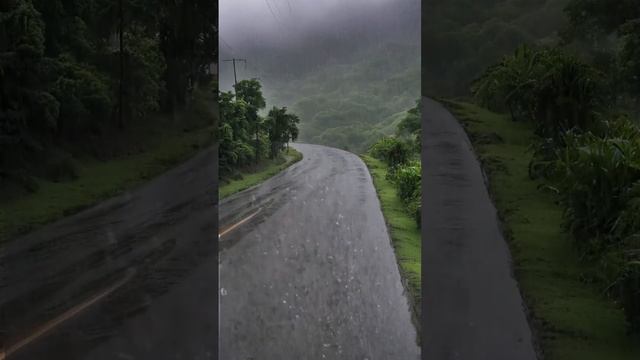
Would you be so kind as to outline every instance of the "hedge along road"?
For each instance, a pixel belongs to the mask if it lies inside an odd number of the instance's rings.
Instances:
[[[355,155],[345,151],[317,145],[295,144],[295,148],[303,154],[302,160],[259,186],[227,198],[220,205],[221,232],[242,219],[251,218],[246,223],[221,237],[220,246],[220,358],[225,360],[318,359],[418,359],[420,352],[397,264],[375,190],[365,164]]]
[[[500,230],[496,212],[486,189],[481,169],[468,138],[463,129],[450,112],[437,102],[423,97],[422,123],[423,133],[423,214],[423,268],[423,349],[427,359],[450,359],[535,360],[536,354],[522,299],[510,267],[511,261],[509,250]]]

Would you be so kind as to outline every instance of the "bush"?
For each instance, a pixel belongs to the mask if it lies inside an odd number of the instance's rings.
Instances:
[[[482,76],[473,82],[472,91],[476,99],[483,105],[495,111],[508,110],[513,120],[534,121],[537,135],[552,139],[560,145],[564,132],[575,128],[586,131],[591,130],[595,120],[595,111],[604,106],[607,97],[602,74],[593,67],[570,54],[557,49],[535,49],[522,45],[513,55],[505,57],[502,62],[488,68]]]
[[[567,224],[573,236],[579,241],[594,239],[596,245],[617,241],[640,230],[640,228],[628,227],[632,218],[637,218],[637,214],[630,215],[626,223],[621,222],[621,217],[633,202],[640,198],[640,138],[623,123],[612,126],[611,135],[602,138],[589,133],[582,135],[570,133],[565,136],[566,147],[557,154],[558,159],[555,165],[557,185],[560,191],[561,201],[565,205]]]
[[[420,227],[421,184],[421,166],[420,162],[414,162],[405,165],[401,165],[395,168],[391,168],[387,174],[387,178],[396,186],[398,196],[407,207],[408,213],[412,215],[416,220],[418,227]]]
[[[398,189],[398,195],[404,203],[408,203],[420,195],[421,187],[420,189],[421,181],[421,168],[420,163],[416,162],[408,165],[400,166],[392,173],[392,180],[396,185]]]
[[[581,134],[569,133],[564,137],[565,148],[557,152],[557,159],[553,166],[555,172],[554,177],[561,202],[565,208],[565,221],[570,234],[588,257],[598,259],[601,265],[599,273],[606,281],[615,285],[608,288],[618,290],[618,296],[622,302],[628,322],[633,330],[640,330],[640,251],[631,249],[639,249],[640,242],[640,130],[627,119],[623,118],[606,124],[603,136],[597,136],[591,133]]]
[[[374,144],[371,148],[371,154],[376,158],[385,162],[389,167],[393,168],[407,163],[412,153],[412,149],[411,145],[400,140],[394,137],[385,137]]]

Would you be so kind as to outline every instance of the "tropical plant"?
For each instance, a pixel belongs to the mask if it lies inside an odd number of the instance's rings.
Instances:
[[[420,196],[421,172],[421,166],[420,162],[415,162],[415,161],[404,165],[398,166],[393,172],[389,173],[389,177],[396,185],[398,189],[398,195],[401,200],[406,203],[408,203]]]
[[[600,73],[594,68],[575,57],[558,49],[533,49],[523,45],[513,55],[505,57],[502,62],[489,68],[482,76],[473,83],[472,92],[480,103],[494,110],[508,109],[514,120],[526,119],[536,124],[536,134],[543,138],[552,140],[555,145],[562,145],[563,134],[572,129],[583,131],[590,130],[595,121],[597,112],[603,105],[606,97]]]
[[[421,163],[418,161],[412,161],[389,169],[386,176],[396,187],[397,195],[406,207],[408,213],[413,216],[419,228],[420,226],[420,208],[422,191],[421,193]]]
[[[565,137],[566,146],[558,152],[558,158],[556,166],[557,185],[559,189],[560,198],[566,209],[565,214],[568,228],[577,242],[589,244],[588,251],[600,251],[602,247],[618,241],[629,233],[640,229],[627,229],[628,222],[624,222],[621,216],[633,197],[634,184],[640,180],[640,137],[633,138],[618,136],[600,138],[590,133],[582,134],[569,133]],[[623,130],[628,126],[620,126]]]
[[[513,120],[524,118],[533,120],[536,103],[536,88],[545,71],[549,65],[549,60],[552,55],[550,50],[535,50],[525,45],[518,48],[513,55],[504,57],[501,62],[488,68],[483,75],[472,83],[472,92],[479,102],[490,109],[495,111],[508,110]]]

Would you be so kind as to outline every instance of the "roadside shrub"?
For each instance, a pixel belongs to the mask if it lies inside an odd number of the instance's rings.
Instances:
[[[589,133],[583,134],[569,133],[564,137],[565,147],[557,152],[557,159],[554,165],[554,177],[561,203],[565,206],[565,223],[569,232],[587,257],[599,260],[601,277],[610,284],[608,290],[616,292],[623,305],[626,317],[631,329],[636,331],[640,330],[640,249],[640,211],[640,130],[625,117],[606,124],[602,137]]]
[[[494,111],[508,110],[513,120],[523,120],[532,121],[536,127],[536,134],[544,138],[553,139],[555,144],[562,146],[561,140],[565,132],[575,128],[586,131],[591,129],[595,121],[596,111],[605,104],[606,95],[602,74],[593,67],[574,56],[559,49],[538,49],[522,46],[512,55],[506,57],[499,63],[488,68],[483,75],[473,82],[472,91],[476,99],[483,105]]]
[[[403,202],[408,203],[419,195],[421,180],[421,167],[418,161],[410,164],[398,167],[391,178],[397,187],[399,196]]]
[[[567,144],[563,150],[559,151],[556,165],[556,173],[561,201],[566,208],[565,216],[568,228],[578,242],[590,241],[596,247],[616,241],[625,235],[619,231],[623,225],[620,217],[635,196],[635,184],[640,181],[640,140],[620,138],[600,138],[590,133],[582,135],[569,134],[564,138]],[[627,233],[636,229],[629,228],[623,231]]]
[[[394,137],[384,137],[375,143],[371,148],[371,153],[374,157],[383,161],[390,167],[393,168],[407,163],[411,155],[412,151],[411,145],[400,140]]]
[[[421,191],[421,166],[420,162],[413,162],[408,164],[399,166],[395,168],[390,169],[386,176],[396,187],[397,193],[402,202],[406,205],[408,213],[414,217],[419,228],[420,226],[420,213]]]

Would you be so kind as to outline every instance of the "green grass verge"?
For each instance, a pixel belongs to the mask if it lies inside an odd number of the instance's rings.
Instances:
[[[368,155],[360,155],[368,168],[381,203],[381,208],[387,224],[401,273],[406,283],[410,298],[414,320],[418,329],[420,324],[421,282],[421,234],[413,216],[407,213],[406,207],[396,193],[396,188],[390,181],[386,179],[387,167],[383,162]]]
[[[70,181],[55,182],[40,178],[34,178],[39,187],[35,192],[22,194],[0,203],[0,243],[77,212],[141,184],[190,158],[203,149],[213,144],[217,102],[210,91],[206,89],[194,92],[193,105],[189,111],[176,112],[175,117],[167,115],[153,115],[129,125],[126,132],[118,135],[121,145],[128,146],[130,155],[116,157],[103,162],[89,157],[77,159],[77,179]]]
[[[640,359],[640,342],[635,342],[627,333],[622,309],[612,300],[604,296],[600,284],[588,283],[586,275],[593,271],[593,266],[579,260],[579,255],[562,226],[562,209],[556,202],[555,195],[539,189],[540,182],[531,180],[528,176],[528,164],[531,158],[528,148],[533,136],[533,129],[530,124],[511,121],[508,117],[490,112],[471,104],[447,100],[445,104],[463,124],[488,175],[490,191],[505,227],[505,234],[510,243],[516,277],[533,316],[536,331],[547,360],[602,360]]]
[[[118,159],[114,159],[104,162],[92,161],[80,162],[78,168],[78,179],[66,182],[52,182],[41,179],[37,180],[39,187],[37,191],[7,202],[0,204],[0,242],[8,240],[19,234],[27,232],[66,216],[70,215],[151,179],[192,156],[203,148],[211,144],[213,139],[213,127],[164,135],[148,150],[138,154]]]
[[[219,199],[223,199],[231,195],[249,188],[262,182],[277,174],[288,167],[301,160],[303,157],[301,153],[292,148],[290,148],[284,152],[284,156],[274,160],[268,159],[261,162],[258,166],[239,170],[234,176],[228,179],[223,179],[220,184],[219,189]]]

